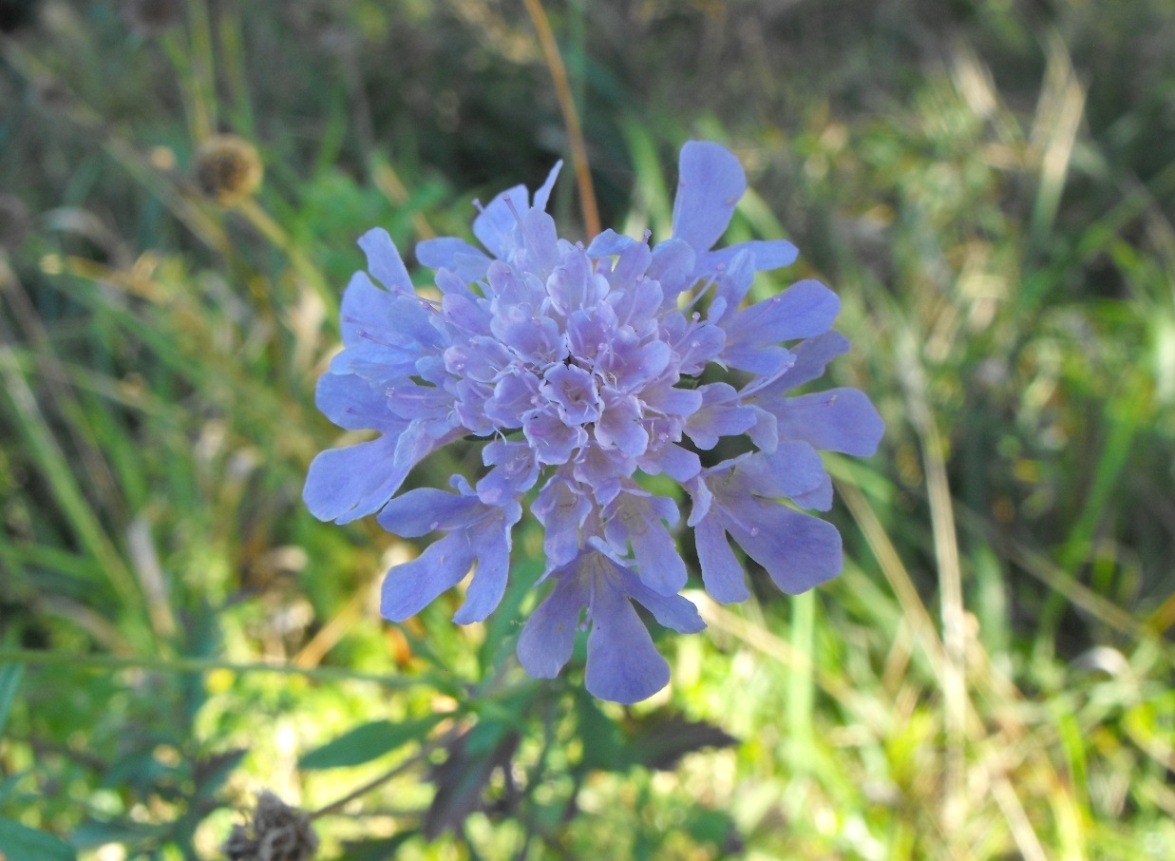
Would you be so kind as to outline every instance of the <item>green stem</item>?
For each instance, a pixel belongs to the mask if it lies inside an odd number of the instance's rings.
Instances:
[[[376,683],[393,689],[404,689],[437,683],[431,675],[404,677],[326,667],[306,668],[289,665],[257,662],[237,662],[181,656],[159,657],[140,655],[123,657],[97,654],[79,654],[69,652],[0,648],[0,665],[12,662],[36,666],[67,666],[90,670],[126,670],[131,669],[190,674],[207,674],[219,671],[226,671],[238,674],[258,672],[301,677],[321,681],[363,681]]]

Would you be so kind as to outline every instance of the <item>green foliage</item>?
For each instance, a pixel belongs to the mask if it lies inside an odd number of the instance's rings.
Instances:
[[[830,458],[848,561],[843,576],[812,594],[786,600],[752,571],[756,600],[732,611],[697,597],[709,631],[660,641],[674,669],[671,689],[632,710],[593,700],[582,691],[582,647],[561,680],[529,680],[512,659],[518,630],[542,589],[541,533],[532,523],[516,532],[516,586],[485,625],[453,626],[454,594],[399,627],[381,622],[374,599],[383,571],[416,550],[365,522],[342,528],[313,521],[299,499],[313,453],[351,439],[314,410],[314,382],[336,347],[338,296],[361,259],[354,238],[380,224],[406,252],[424,236],[468,233],[471,197],[542,178],[564,145],[557,107],[520,3],[184,4],[184,20],[157,37],[133,34],[111,4],[46,2],[0,46],[0,186],[30,214],[4,200],[0,259],[0,855],[16,859],[212,859],[263,788],[310,812],[326,858],[1158,858],[1175,855],[1174,584],[1170,576],[1175,452],[1175,143],[1170,113],[1173,13],[1163,0],[1108,4],[652,2],[548,4],[583,115],[605,222],[632,234],[669,232],[675,150],[686,136],[718,137],[739,152],[756,191],[739,206],[732,238],[791,236],[803,251],[798,265],[754,285],[760,297],[799,277],[821,277],[837,290],[854,352],[831,368],[837,382],[866,388],[889,420],[883,453],[863,464]],[[256,145],[267,175],[258,196],[226,209],[200,197],[191,179],[198,145],[215,131],[232,131]],[[409,483],[438,485],[467,464],[456,454],[425,465]],[[560,183],[553,208],[575,236],[574,183]]]
[[[0,818],[0,846],[4,846],[5,858],[11,861],[73,861],[77,856],[73,849],[66,843],[54,836],[22,825],[9,819]]]

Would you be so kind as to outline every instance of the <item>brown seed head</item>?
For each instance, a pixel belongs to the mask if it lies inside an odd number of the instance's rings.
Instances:
[[[263,176],[263,166],[256,149],[251,143],[234,135],[216,135],[203,143],[196,153],[195,180],[202,192],[222,205],[228,206],[239,202],[253,195],[261,184]]]
[[[318,840],[306,815],[296,808],[287,805],[267,789],[259,795],[251,826],[235,825],[229,838],[221,848],[230,861],[312,861],[318,848]]]

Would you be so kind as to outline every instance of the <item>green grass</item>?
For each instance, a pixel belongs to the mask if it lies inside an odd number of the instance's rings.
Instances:
[[[0,252],[0,850],[22,857],[209,859],[262,788],[312,812],[393,771],[388,782],[316,820],[324,858],[950,859],[1163,859],[1175,855],[1175,585],[1169,560],[1175,536],[1175,146],[1168,106],[1175,89],[1174,14],[1162,0],[1061,4],[1029,13],[1009,4],[737,3],[549,4],[581,104],[605,225],[668,233],[676,147],[693,135],[720,139],[740,154],[752,183],[728,237],[792,237],[801,261],[755,285],[758,296],[810,275],[829,282],[844,302],[838,325],[855,346],[830,374],[869,392],[889,422],[881,453],[866,461],[829,457],[848,562],[840,579],[792,600],[752,573],[757,600],[729,609],[695,596],[709,630],[658,642],[674,668],[671,688],[632,710],[590,700],[573,670],[557,683],[529,682],[509,657],[532,596],[520,589],[486,625],[452,626],[453,595],[400,627],[380,621],[376,588],[384,570],[413,549],[367,522],[343,528],[313,521],[299,499],[309,458],[344,437],[313,409],[314,382],[337,346],[337,296],[361,260],[354,238],[379,224],[406,250],[426,235],[467,234],[471,198],[543,178],[564,141],[557,106],[520,3],[189,4],[185,21],[156,39],[132,35],[110,5],[44,1],[37,21],[0,41],[0,184],[33,214],[26,237]],[[219,127],[256,141],[267,176],[255,200],[223,209],[194,191],[191,162],[200,139]],[[542,542],[533,524],[516,535],[517,577],[534,579]],[[574,186],[565,176],[552,207],[576,236]],[[450,458],[412,480],[441,482],[458,464]]]

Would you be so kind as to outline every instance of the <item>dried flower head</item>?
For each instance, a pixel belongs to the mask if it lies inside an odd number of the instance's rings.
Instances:
[[[318,840],[306,815],[296,808],[288,806],[273,793],[265,790],[259,796],[250,825],[235,825],[228,839],[220,849],[230,861],[309,861],[313,859],[318,847]]]
[[[195,179],[202,193],[225,206],[233,205],[253,195],[261,185],[263,174],[263,166],[256,148],[249,142],[237,136],[224,134],[211,137],[197,149],[195,167]]]
[[[457,238],[431,239],[416,246],[419,262],[435,270],[440,300],[419,296],[388,233],[376,228],[359,239],[371,272],[354,275],[341,302],[344,349],[318,383],[317,403],[328,418],[347,430],[374,429],[380,436],[359,445],[323,452],[312,462],[303,496],[316,517],[343,523],[377,512],[380,525],[401,537],[440,536],[417,559],[391,568],[383,586],[381,613],[395,622],[411,617],[475,568],[457,623],[483,620],[499,603],[508,582],[512,533],[525,501],[545,530],[546,573],[552,589],[521,631],[517,649],[522,664],[535,677],[554,677],[569,659],[586,609],[588,691],[623,703],[644,699],[665,685],[670,675],[633,603],[641,604],[661,624],[685,633],[705,627],[693,604],[680,595],[689,575],[672,531],[681,520],[676,499],[650,491],[641,476],[666,475],[692,498],[689,516],[705,589],[719,602],[743,601],[750,593],[731,539],[787,593],[798,593],[833,577],[841,568],[841,537],[832,525],[798,509],[828,510],[833,490],[817,449],[869,455],[884,431],[881,419],[863,392],[842,388],[792,396],[792,390],[817,378],[849,342],[831,329],[840,301],[826,286],[808,279],[756,304],[746,302],[756,272],[792,264],[797,249],[785,240],[747,242],[713,251],[747,185],[736,157],[716,143],[689,142],[682,148],[672,238],[655,245],[606,230],[585,246],[560,239],[545,208],[560,165],[531,198],[523,185],[501,193],[476,216],[472,230],[489,254]],[[442,446],[471,436],[483,440],[484,473],[473,483],[455,474],[451,492],[424,487],[397,494],[411,469]],[[721,437],[738,437],[742,454],[722,459],[715,451]]]

